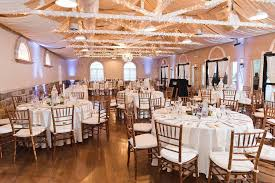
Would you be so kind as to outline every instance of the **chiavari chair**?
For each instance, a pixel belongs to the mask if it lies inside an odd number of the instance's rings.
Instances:
[[[178,97],[178,101],[179,99],[181,101],[183,106],[186,106],[187,104],[187,102],[191,102],[190,97]]]
[[[198,180],[198,153],[196,150],[183,146],[183,126],[172,125],[161,123],[155,121],[155,126],[157,139],[158,149],[158,153],[159,161],[158,165],[160,171],[164,168],[171,168],[175,170],[179,171],[179,182],[182,183],[186,178],[194,173],[196,174],[196,183]]]
[[[53,158],[55,155],[57,143],[57,142],[63,140],[69,140],[71,141],[71,145],[74,146],[75,152],[77,152],[77,151],[75,143],[74,124],[74,113],[75,107],[73,106],[71,107],[52,107],[51,109],[52,119],[52,123],[50,128],[52,140],[53,152]]]
[[[12,128],[10,122],[9,118],[8,117],[8,111],[13,111],[14,109],[12,102],[13,101],[10,98],[0,101],[0,155],[1,159],[3,157],[3,153],[2,151],[3,147],[13,142]]]
[[[31,101],[32,96],[30,95],[24,94],[26,95],[20,95],[14,96],[16,95],[12,96],[12,98],[14,106],[15,109],[18,105],[19,105],[27,103]]]
[[[230,100],[235,100],[236,96],[236,90],[223,90],[223,99]]]
[[[71,92],[71,96],[77,99],[85,99],[85,93],[83,92]]]
[[[266,136],[266,131],[262,130],[252,130],[247,132],[237,133],[231,132],[230,148],[229,152],[212,152],[210,155],[210,163],[208,179],[208,183],[212,182],[211,181],[211,176],[215,176],[219,182],[225,181],[223,182],[229,183],[232,179],[234,182],[241,181],[258,182],[258,171],[259,173],[258,165],[259,159],[261,152],[265,136]],[[255,156],[249,156],[253,154]]]
[[[274,146],[275,144],[274,138],[275,136],[275,102],[267,101],[265,101],[264,104],[264,118],[263,123],[261,127],[263,129],[268,129],[267,138],[267,139],[271,141],[272,146]]]
[[[238,111],[238,101],[234,100],[226,99],[219,99],[219,108],[222,104],[223,106],[224,104],[225,108],[229,109],[233,111]]]
[[[98,132],[96,134],[98,137],[98,141],[101,132],[103,129],[106,133],[106,136],[108,140],[109,138],[109,124],[110,108],[110,104],[108,100],[104,101],[100,101],[95,105],[98,105],[97,109],[97,113],[93,113],[92,110],[87,117],[82,120],[82,133],[83,135],[87,133],[92,133],[92,137],[94,135],[94,131]]]
[[[264,112],[262,111],[257,111],[261,108],[263,108],[264,104],[262,93],[261,91],[254,91],[251,99],[252,103],[252,116],[254,124],[254,126],[258,126],[256,125],[260,124],[260,127],[263,123],[264,117]]]
[[[115,96],[117,95],[118,90],[117,81],[113,81],[112,84],[112,95]]]
[[[149,160],[153,158],[153,152],[157,146],[157,142],[156,137],[149,133],[144,134],[136,135],[134,128],[134,115],[130,114],[128,114],[125,110],[124,115],[124,116],[126,124],[128,141],[128,150],[127,167],[129,167],[130,158],[130,154],[133,153],[134,153],[134,158],[135,176],[135,180],[137,176],[137,153],[138,151],[147,150],[148,154]]]
[[[215,103],[212,101],[212,90],[210,89],[202,89],[204,90],[200,90],[201,97],[202,101],[206,101],[211,105]]]
[[[177,87],[175,90],[174,87],[167,87],[165,91],[165,106],[169,106],[173,104],[178,95],[178,91]],[[175,94],[174,96],[172,95]]]
[[[118,92],[116,97],[116,101],[117,107],[116,106],[117,111],[117,115],[118,119],[121,119],[122,113],[124,113],[125,108],[126,100],[125,92]]]
[[[138,118],[140,118],[142,114],[144,117],[145,112],[146,114],[147,112],[150,117],[150,109],[151,93],[149,92],[139,92],[138,95],[139,101],[139,105],[137,107],[137,112]]]
[[[30,118],[30,114],[29,110],[17,110],[15,111],[8,111],[8,113],[12,129],[12,131],[14,139],[14,163],[16,159],[17,147],[17,142],[21,140],[24,142],[27,140],[31,140],[32,147],[35,160],[37,161],[36,147],[36,143],[45,143],[48,149],[48,143],[46,133],[46,128],[40,125],[33,122]]]
[[[99,95],[104,96],[105,94],[105,83],[104,82],[100,82],[99,85]]]

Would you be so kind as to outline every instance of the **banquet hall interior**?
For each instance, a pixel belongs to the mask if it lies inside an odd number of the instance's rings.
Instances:
[[[148,183],[184,182],[188,183],[243,182],[275,183],[275,0],[68,0],[0,0],[0,183],[84,183],[88,182],[119,183],[137,182]]]

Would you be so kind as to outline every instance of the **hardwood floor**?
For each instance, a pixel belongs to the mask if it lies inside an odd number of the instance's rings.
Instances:
[[[178,176],[177,172],[168,173],[166,172],[159,173],[157,167],[152,167],[148,162],[146,153],[142,153],[138,154],[138,173],[137,180],[134,179],[134,164],[132,156],[129,169],[127,167],[127,141],[125,127],[121,122],[114,120],[115,116],[113,114],[110,123],[110,138],[108,142],[104,134],[101,135],[99,142],[97,141],[96,137],[92,138],[92,137],[82,143],[77,143],[78,153],[76,156],[70,145],[58,148],[57,149],[55,162],[51,159],[51,151],[48,152],[46,149],[38,149],[38,162],[35,164],[31,148],[27,149],[20,149],[18,153],[16,164],[13,164],[12,157],[12,148],[5,152],[3,157],[0,161],[0,183],[12,183],[16,182],[21,183],[94,183],[123,183],[130,182],[153,183],[171,183],[178,182]],[[260,182],[275,182],[275,180],[266,175],[262,174],[260,176]],[[199,183],[207,182],[205,176],[201,174]],[[186,182],[194,183],[195,181],[191,176]],[[274,168],[273,171],[269,174],[275,174]]]

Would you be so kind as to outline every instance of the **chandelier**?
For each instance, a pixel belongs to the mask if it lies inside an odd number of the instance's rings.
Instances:
[[[126,53],[122,55],[122,59],[126,62],[131,62],[133,59],[133,55],[130,53]]]

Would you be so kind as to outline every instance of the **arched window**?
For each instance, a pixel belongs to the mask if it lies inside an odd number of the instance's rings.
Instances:
[[[27,40],[23,39],[24,38],[19,38],[17,42],[15,53],[15,59],[20,62],[31,62],[31,58],[30,51],[28,45]]]
[[[90,80],[93,81],[100,81],[104,80],[104,70],[103,65],[99,62],[93,62],[90,66]]]
[[[46,51],[45,56],[45,66],[52,67],[52,63],[51,58],[49,52],[50,51]]]
[[[132,62],[128,62],[124,64],[124,80],[127,81],[135,81],[136,79],[136,65]]]

